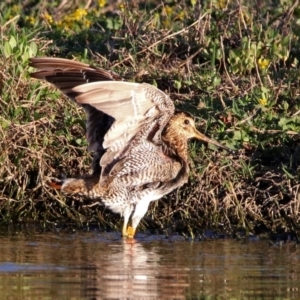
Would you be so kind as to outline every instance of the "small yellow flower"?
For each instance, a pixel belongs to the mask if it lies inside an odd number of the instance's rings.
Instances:
[[[166,16],[168,16],[172,15],[173,9],[173,8],[167,5],[164,7],[164,9]]]
[[[78,8],[78,10],[77,8],[73,14],[72,13],[70,17],[77,21],[81,20],[83,17],[87,15],[87,11],[86,9]]]
[[[121,3],[119,6],[120,11],[123,12],[125,11],[125,7],[124,3]]]
[[[223,9],[226,8],[227,4],[227,0],[217,0],[217,6],[219,9]]]
[[[86,19],[84,20],[83,21],[83,25],[87,28],[89,28],[91,25],[91,21]]]
[[[107,2],[106,0],[98,0],[98,4],[100,7],[101,8],[105,6]]]
[[[267,105],[267,99],[265,97],[261,97],[263,98],[259,99],[259,101],[258,101],[260,105],[265,106]]]
[[[181,10],[183,11],[180,11],[178,15],[176,16],[175,20],[184,20],[185,16],[185,11]]]
[[[171,27],[171,23],[170,20],[166,19],[167,20],[163,20],[162,23],[165,28],[170,28]]]
[[[240,15],[241,19],[243,19],[248,25],[251,20],[250,17],[247,12],[243,11],[245,12],[241,12]]]
[[[56,21],[56,25],[58,29],[63,30],[68,30],[70,29],[70,25],[72,25],[72,23],[68,22],[68,24],[65,20],[61,20],[57,22]]]
[[[67,25],[68,27],[72,27],[72,25],[76,19],[75,20],[72,14],[71,15],[67,15],[63,18],[62,23],[62,25]]]
[[[260,58],[258,60],[258,65],[261,70],[262,68],[262,70],[267,68],[269,64],[269,60],[268,59]]]
[[[11,8],[11,12],[13,15],[18,14],[19,14],[21,10],[21,6],[19,5],[13,5]]]
[[[27,22],[32,25],[34,25],[36,21],[34,17],[32,16],[26,16],[25,18],[26,22]]]
[[[43,17],[46,22],[50,24],[54,23],[53,22],[53,19],[51,15],[47,13],[43,14]]]
[[[62,29],[63,25],[61,19],[60,21],[58,21],[54,24],[60,29]]]

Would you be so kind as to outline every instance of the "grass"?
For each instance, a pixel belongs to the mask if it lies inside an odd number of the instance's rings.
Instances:
[[[159,1],[134,2],[92,1],[86,6],[86,2],[79,0],[72,4],[57,1],[49,3],[43,0],[35,1],[0,3],[0,21],[1,27],[0,60],[0,219],[2,223],[39,221],[45,227],[56,222],[78,225],[98,224],[99,228],[121,228],[120,218],[99,206],[89,207],[86,199],[66,198],[44,185],[48,177],[58,177],[62,174],[75,176],[89,172],[91,156],[86,149],[84,112],[49,85],[29,78],[28,58],[36,56],[53,56],[71,58],[109,68],[131,81],[152,83],[169,94],[178,108],[193,113],[202,132],[239,151],[233,155],[208,148],[200,143],[192,142],[190,148],[192,166],[189,183],[160,201],[153,203],[141,227],[168,233],[175,231],[194,238],[206,228],[232,233],[242,230],[248,233],[292,232],[298,237],[299,225],[299,180],[300,150],[299,146],[300,112],[299,58],[300,54],[299,1],[266,1],[262,7],[251,1],[200,1],[167,1],[165,5]]]

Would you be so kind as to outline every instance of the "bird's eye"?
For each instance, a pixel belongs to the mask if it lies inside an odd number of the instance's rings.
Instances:
[[[187,119],[185,119],[184,122],[185,125],[189,125],[190,123],[191,122]]]

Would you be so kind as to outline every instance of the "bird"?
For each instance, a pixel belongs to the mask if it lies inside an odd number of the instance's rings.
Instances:
[[[209,138],[197,130],[193,116],[187,112],[175,110],[175,105],[168,95],[154,86],[147,83],[139,83],[126,81],[119,75],[110,70],[105,70],[93,65],[63,58],[47,57],[29,58],[29,65],[37,70],[29,75],[33,78],[49,82],[84,109],[87,116],[86,136],[89,150],[94,152],[92,164],[92,174],[73,178],[56,179],[49,182],[49,185],[67,195],[75,195],[84,196],[107,207],[114,213],[118,213],[124,218],[122,230],[122,236],[130,239],[134,238],[139,223],[146,213],[150,202],[157,200],[188,182],[189,170],[188,140],[195,139],[213,144],[228,151],[232,150],[213,139]]]

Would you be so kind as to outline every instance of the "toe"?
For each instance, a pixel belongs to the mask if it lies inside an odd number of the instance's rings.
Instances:
[[[127,232],[127,237],[129,238],[133,238],[135,234],[135,230],[136,231],[133,227],[129,226],[128,226],[127,230],[126,234]]]

